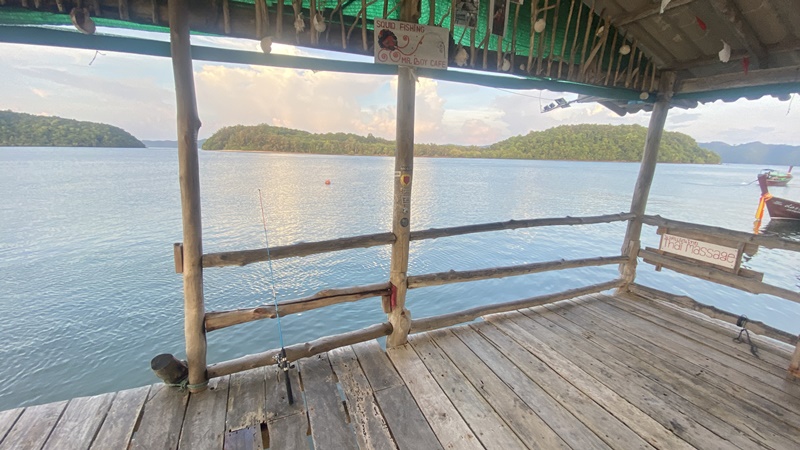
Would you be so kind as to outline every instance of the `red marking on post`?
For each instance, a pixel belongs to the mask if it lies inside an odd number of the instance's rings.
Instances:
[[[396,306],[397,288],[394,284],[391,284],[391,288],[390,303],[391,310],[394,310]]]

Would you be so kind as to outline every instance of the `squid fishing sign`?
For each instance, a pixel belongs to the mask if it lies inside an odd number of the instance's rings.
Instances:
[[[423,25],[419,24],[380,19],[374,19],[374,49],[375,63],[441,69],[447,69],[448,63],[448,42],[449,32],[446,28]]]

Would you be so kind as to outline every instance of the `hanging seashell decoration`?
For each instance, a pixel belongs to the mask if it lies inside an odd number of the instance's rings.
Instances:
[[[596,37],[600,37],[603,33],[605,28],[604,26],[600,26],[597,30],[595,34]]]
[[[270,54],[271,52],[272,38],[270,37],[264,37],[260,42],[260,46],[264,54]]]
[[[534,24],[534,30],[536,33],[540,33],[544,31],[546,27],[546,22],[544,18],[539,18]]]
[[[89,12],[87,8],[73,8],[70,13],[70,17],[73,24],[78,30],[85,34],[89,34],[90,35],[95,34],[96,28],[95,24],[89,15]]]
[[[641,92],[639,96],[640,99],[644,101],[645,99],[646,101],[649,97],[649,93],[647,92]]]
[[[508,58],[504,58],[502,65],[502,71],[504,72],[508,72],[511,68],[511,62]]]
[[[296,33],[300,33],[304,31],[305,29],[305,22],[302,13],[297,15],[294,22],[294,26]]]
[[[619,54],[623,55],[627,55],[631,52],[631,48],[630,45],[626,44],[625,44],[621,46],[619,50]]]
[[[454,58],[455,63],[460,67],[464,67],[467,63],[469,57],[468,53],[463,47],[459,47],[459,48]]]
[[[731,49],[730,45],[723,40],[722,39],[723,47],[718,54],[721,62],[726,63],[730,60],[731,53]]]
[[[326,29],[326,24],[323,16],[320,12],[316,12],[313,17],[312,20],[312,24],[315,30],[320,33],[324,32]]]

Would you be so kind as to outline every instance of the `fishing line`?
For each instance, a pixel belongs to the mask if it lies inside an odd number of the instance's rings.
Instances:
[[[271,259],[266,220],[266,216],[263,201],[262,191],[258,188],[263,228],[264,232],[271,288],[276,317],[277,321],[281,351],[275,358],[279,369],[283,370],[284,374],[287,391],[287,396],[289,404],[293,404],[293,396],[291,386],[291,381],[289,377],[288,371],[290,367],[286,354],[283,337],[281,319],[278,304],[275,283],[275,278]]]

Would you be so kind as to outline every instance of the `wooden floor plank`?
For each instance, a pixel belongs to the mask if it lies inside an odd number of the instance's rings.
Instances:
[[[397,373],[386,355],[376,340],[371,341],[355,344],[352,347],[358,358],[362,369],[369,381],[373,391],[378,391],[392,387],[401,386],[405,384]]]
[[[303,383],[312,437],[316,449],[320,450],[331,449],[354,449],[358,447],[354,431],[347,421],[346,414],[334,379],[334,375],[326,353],[306,358],[298,361],[300,371]]]
[[[226,431],[232,431],[255,426],[267,422],[266,409],[266,375],[267,371],[264,367],[236,373],[230,376],[226,418],[225,425]]]
[[[428,369],[484,447],[490,450],[503,450],[528,448],[516,435],[452,362],[427,333],[420,333],[409,336],[409,341]]]
[[[118,392],[114,398],[109,410],[91,446],[92,450],[127,448],[133,434],[135,426],[140,416],[144,404],[148,396],[151,386],[146,386],[138,388]]]
[[[681,336],[674,333],[655,333],[654,327],[649,326],[647,321],[628,314],[624,323],[624,330],[635,337],[638,342],[648,343],[657,346],[673,356],[697,365],[737,386],[757,394],[768,400],[777,404],[790,411],[795,409],[800,399],[786,395],[786,391],[796,390],[800,389],[800,385],[774,376],[763,371],[759,371],[751,366],[737,363],[731,359],[725,359],[724,355],[719,352],[693,344]],[[601,302],[592,302],[585,305],[589,310],[602,317],[605,322],[617,323],[614,314],[620,314],[614,308]]]
[[[705,382],[698,376],[698,372],[686,371],[670,364],[676,358],[659,359],[659,355],[650,353],[648,349],[641,348],[641,340],[623,340],[619,336],[627,332],[617,328],[594,326],[603,318],[592,322],[592,312],[579,308],[569,318],[574,323],[584,326],[584,330],[593,329],[593,342],[613,351],[620,350],[627,352],[631,357],[624,360],[626,364],[634,370],[658,383],[666,389],[694,404],[701,410],[709,413],[761,443],[770,443],[781,448],[793,445],[785,430],[768,420],[763,420],[764,412],[754,410],[743,403],[740,398]]]
[[[538,315],[527,310],[522,312],[529,318],[517,322],[532,333],[543,338],[557,351],[574,362],[599,381],[603,383],[667,428],[694,446],[705,449],[726,449],[738,447],[729,439],[738,440],[747,439],[731,427],[715,418],[696,410],[697,415],[690,410],[692,406],[666,391],[658,384],[631,369],[618,360],[619,355],[611,354],[596,346],[582,336],[566,330],[556,323],[549,320],[547,315]],[[705,423],[709,423],[729,432],[730,436],[720,432],[715,433],[706,428]]]
[[[347,346],[328,352],[328,357],[345,394],[349,413],[355,430],[359,448],[364,449],[388,450],[397,448],[392,438],[387,424],[373,395],[372,389],[359,364],[358,359],[351,346]]]
[[[750,350],[750,346],[744,343],[738,344],[732,340],[737,334],[728,337],[719,331],[701,327],[678,317],[674,314],[668,314],[651,306],[622,297],[595,296],[611,305],[625,311],[651,323],[657,327],[667,329],[702,345],[714,348],[742,363],[748,364],[777,376],[785,377],[789,361],[774,354],[766,351],[759,352],[759,356],[754,356]]]
[[[495,345],[496,351],[501,352],[540,386],[565,409],[579,420],[610,447],[616,449],[654,449],[651,445],[646,442],[629,428],[575,387],[556,373],[548,366],[497,328],[489,323],[482,323],[472,327]]]
[[[437,383],[433,378],[410,344],[387,349],[387,353],[418,405],[437,437],[442,446],[446,448],[473,449],[479,449],[483,448],[477,438]]]
[[[543,361],[551,368],[624,423],[652,446],[662,449],[673,449],[688,450],[694,448],[664,427],[647,414],[623,398],[613,390],[594,378],[570,360],[556,351],[549,345],[516,323],[513,319],[524,320],[522,313],[514,312],[501,315],[490,316],[486,319],[511,338],[534,354]]]
[[[506,348],[501,352],[472,328],[458,327],[453,331],[470,349],[494,371],[496,375],[515,391],[520,398],[540,417],[573,449],[594,449],[603,450],[611,448],[593,432],[554,399],[544,390],[509,360],[505,354]]]
[[[270,441],[269,450],[309,450],[308,433],[308,424],[305,414],[293,414],[295,415],[284,416],[268,422]]]
[[[173,450],[177,448],[189,394],[176,388],[161,384],[152,386],[145,403],[139,427],[135,432],[131,441],[131,449],[154,450],[160,449]]]
[[[63,401],[41,405],[26,407],[14,425],[0,444],[0,450],[39,450],[48,438],[52,430],[61,416],[67,405],[68,401]]]
[[[263,442],[261,428],[260,424],[237,429],[232,431],[226,431],[225,438],[223,445],[223,450],[263,450]]]
[[[11,410],[0,411],[0,444],[1,444],[8,432],[13,426],[23,412],[25,408],[19,408]]]
[[[223,447],[225,432],[226,415],[229,393],[229,385],[230,375],[209,380],[208,388],[202,392],[191,394],[186,411],[178,448],[180,450],[217,450]]]
[[[98,430],[105,419],[115,394],[111,393],[90,397],[75,398],[71,400],[42,448],[46,450],[75,449],[84,449],[89,448]]]
[[[455,365],[509,426],[520,438],[524,443],[538,449],[566,449],[570,447],[550,427],[544,420],[531,410],[521,398],[507,385],[465,344],[449,330],[437,330],[429,334]]]
[[[398,448],[402,450],[430,449],[432,450],[443,449],[436,436],[417,405],[406,385],[400,385],[379,390],[374,393],[381,410]]]
[[[301,391],[301,385],[298,370],[295,363],[295,368],[290,368],[286,373],[275,366],[269,366],[265,368],[266,376],[266,410],[267,420],[269,421],[302,413],[304,414],[306,410]],[[294,402],[289,405],[285,377],[287,373],[291,381]]]
[[[758,383],[772,388],[783,393],[775,396],[785,398],[790,395],[793,403],[800,400],[800,383],[795,383],[785,380],[785,374],[778,376],[748,364],[744,364],[730,357],[723,352],[714,347],[699,344],[677,333],[659,333],[658,337],[671,349],[685,359],[699,355],[707,357],[709,364],[721,373],[728,372],[742,375],[745,384]],[[627,316],[626,330],[644,331],[649,336],[656,334],[649,322],[632,314]],[[592,302],[587,304],[604,312],[608,315],[618,314],[619,309],[605,302]]]

